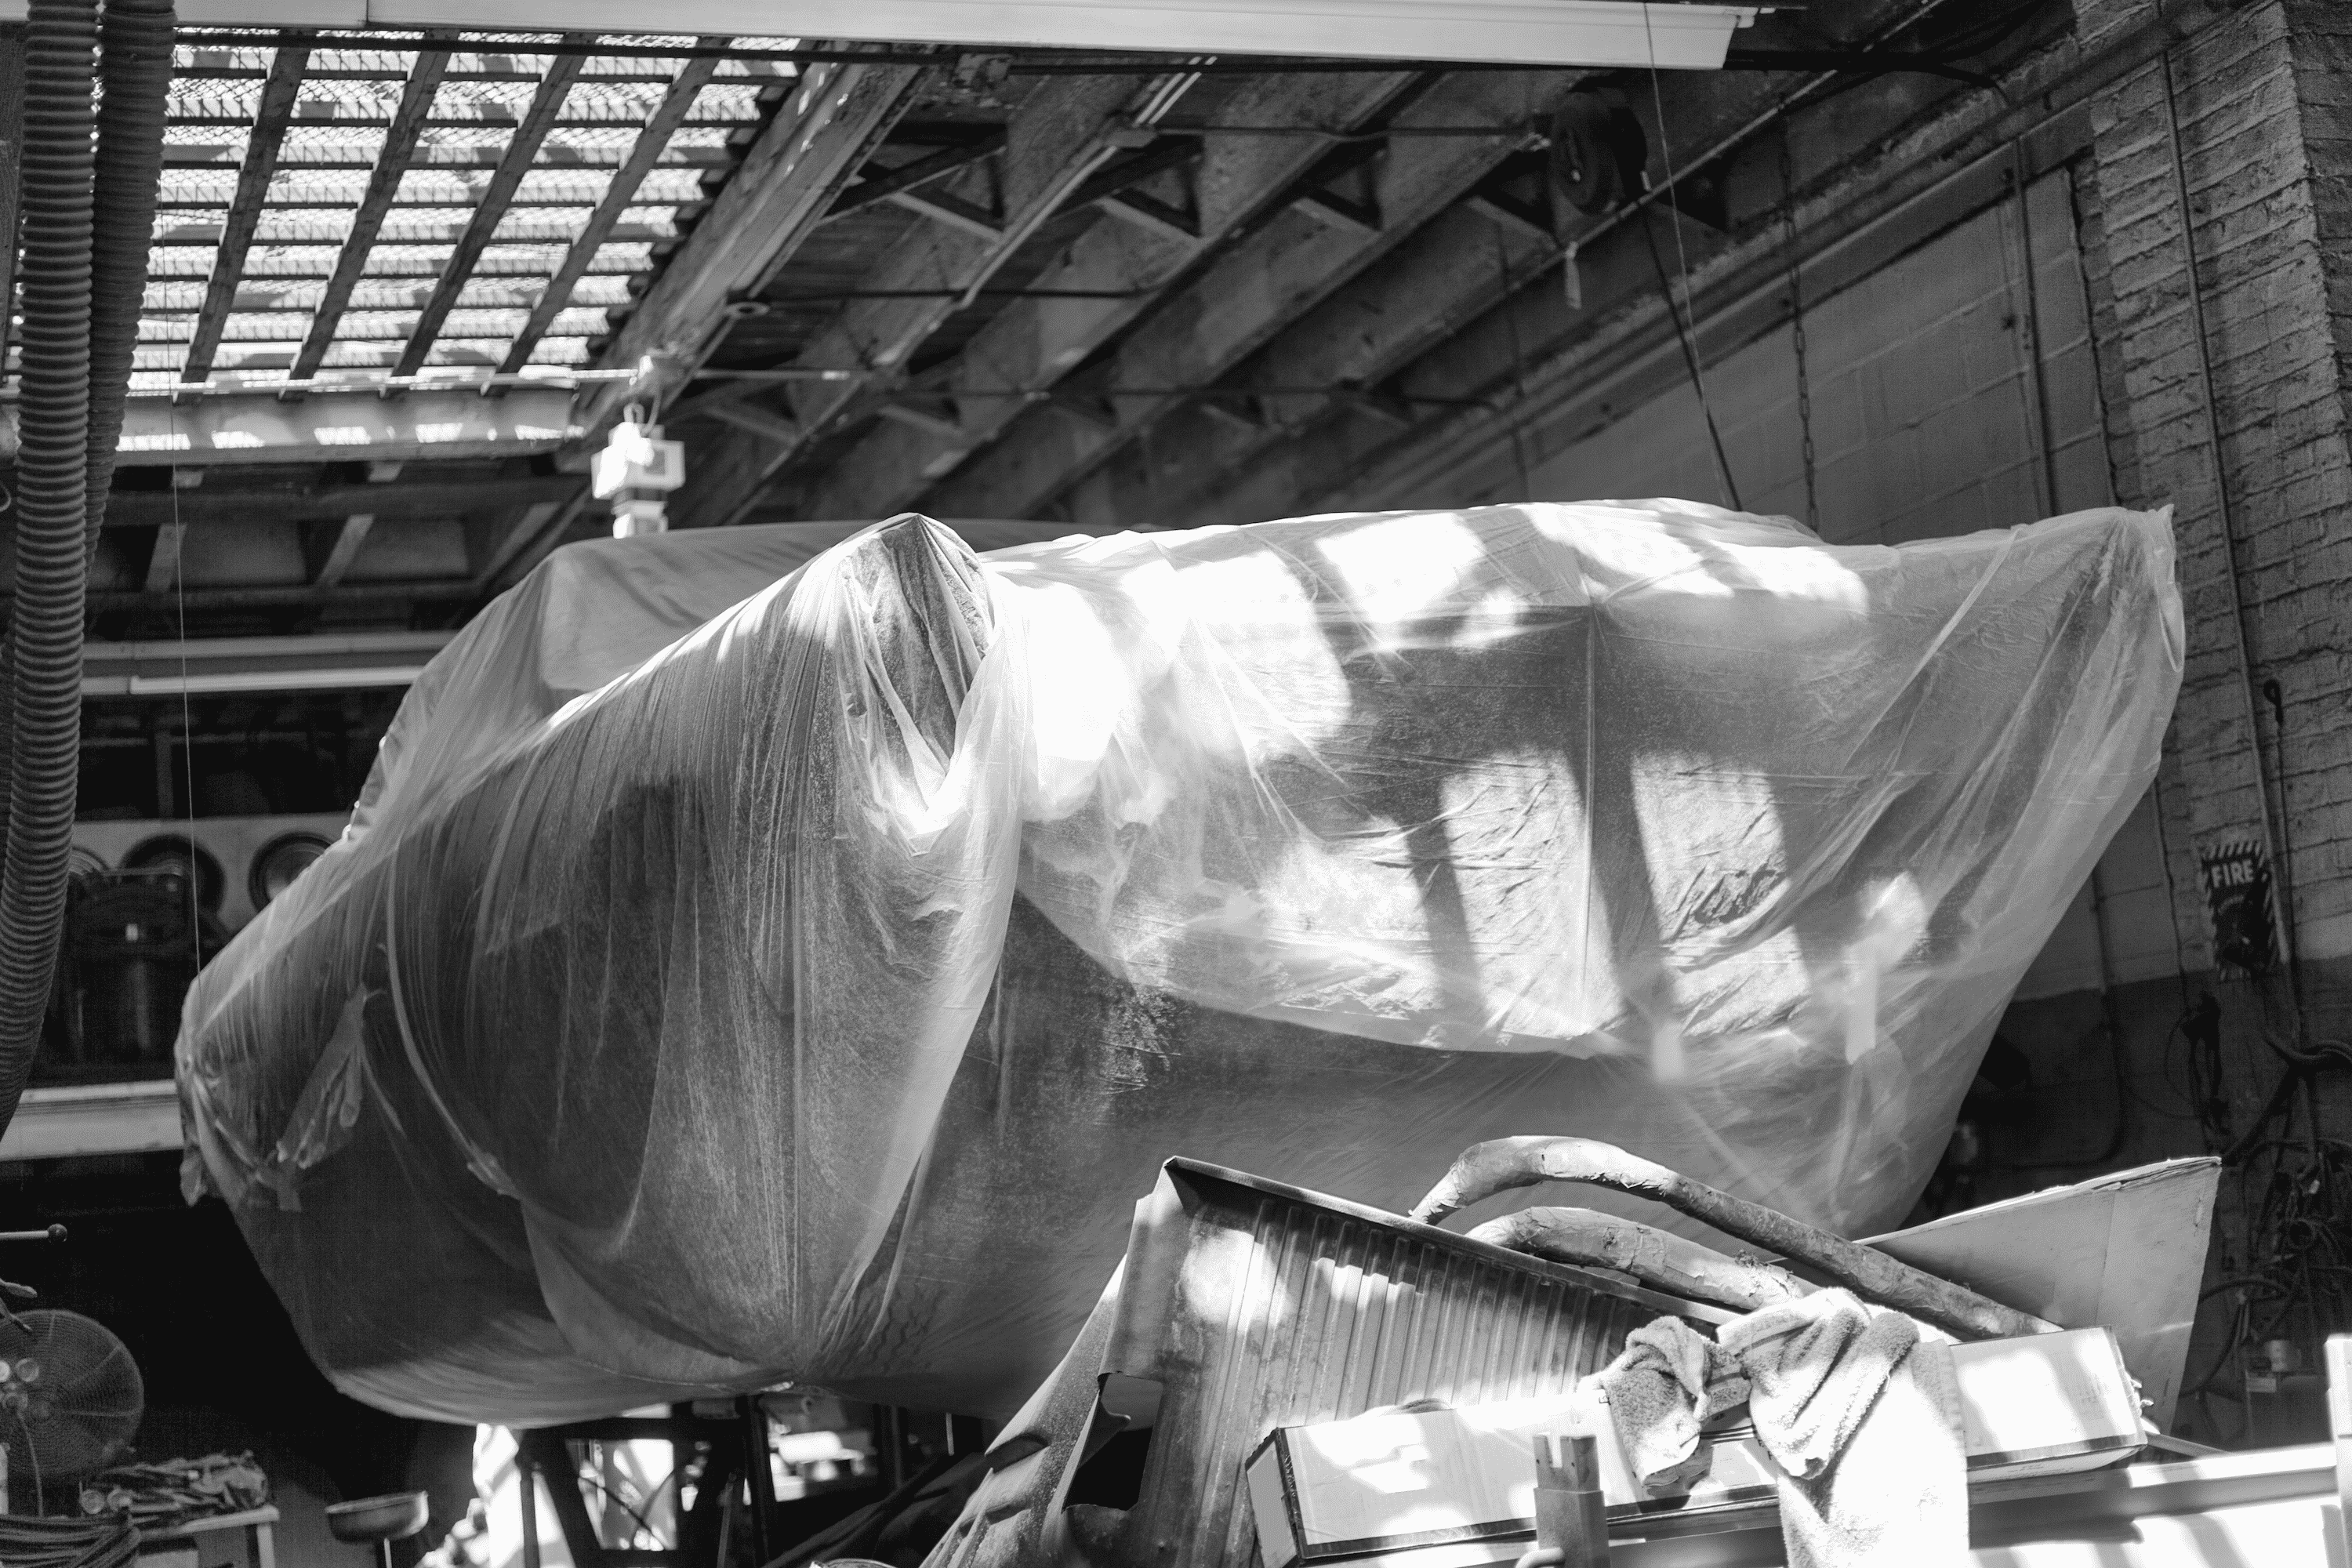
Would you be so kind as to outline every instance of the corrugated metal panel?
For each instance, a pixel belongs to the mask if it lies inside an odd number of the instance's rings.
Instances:
[[[985,1490],[930,1560],[941,1568],[1022,1562],[1115,1563],[1192,1568],[1249,1563],[1256,1548],[1242,1477],[1245,1458],[1273,1428],[1429,1399],[1464,1405],[1565,1391],[1615,1356],[1630,1330],[1667,1312],[1715,1320],[1727,1317],[1582,1270],[1545,1262],[1353,1204],[1189,1161],[1172,1161],[1137,1215],[1098,1371],[1158,1384],[1161,1392],[1139,1490],[1130,1507],[1067,1506],[1085,1436],[1072,1430],[1034,1433],[1063,1474],[1023,1484],[1018,1499]],[[1064,1388],[1032,1404],[1056,1410],[1055,1426],[1108,1419]],[[1073,1356],[1055,1383],[1096,1380]]]

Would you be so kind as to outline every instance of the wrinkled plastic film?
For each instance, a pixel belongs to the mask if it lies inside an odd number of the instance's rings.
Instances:
[[[1670,501],[1317,518],[1246,529],[1032,543],[976,560],[952,532],[915,519],[857,534],[786,578],[823,539],[758,528],[561,552],[452,644],[404,706],[351,832],[199,978],[180,1047],[192,1180],[228,1195],[316,1356],[362,1398],[448,1419],[532,1419],[790,1377],[908,1403],[1009,1410],[1052,1364],[1118,1258],[1129,1204],[1178,1152],[1402,1207],[1470,1141],[1528,1131],[1595,1135],[1851,1235],[1890,1223],[1926,1177],[2005,998],[2150,775],[2179,673],[2179,615],[2164,519],[2112,510],[1898,549],[1826,547],[1796,524]],[[391,1277],[437,1293],[436,1311],[412,1321],[382,1298]],[[353,1230],[388,1242],[383,1263],[354,1256]]]

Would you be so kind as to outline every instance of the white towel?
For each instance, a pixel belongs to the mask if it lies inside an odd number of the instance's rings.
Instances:
[[[1784,1471],[1780,1500],[1789,1568],[1957,1568],[1968,1560],[1967,1493],[1957,1388],[1948,1351],[1921,1342],[1916,1325],[1899,1313],[1864,1306],[1845,1290],[1831,1290],[1760,1310],[1727,1326],[1712,1343],[1679,1320],[1660,1320],[1630,1336],[1627,1350],[1600,1375],[1629,1464],[1646,1486],[1676,1487],[1698,1466],[1700,1423],[1746,1396],[1759,1441]]]

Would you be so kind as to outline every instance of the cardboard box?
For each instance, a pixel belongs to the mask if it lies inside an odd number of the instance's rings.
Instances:
[[[1539,1432],[1591,1431],[1600,1437],[1603,1488],[1613,1518],[1769,1498],[1780,1476],[1741,1410],[1731,1414],[1708,1436],[1713,1459],[1708,1474],[1687,1492],[1661,1497],[1640,1492],[1623,1462],[1603,1400],[1570,1394],[1455,1409],[1402,1409],[1275,1431],[1253,1455],[1245,1471],[1265,1568],[1286,1568],[1408,1551],[1419,1565],[1429,1549],[1526,1536],[1533,1531],[1533,1436]],[[2137,1394],[2111,1332],[2097,1329],[1962,1345],[1925,1344],[1914,1355],[1949,1355],[1959,1393],[1964,1444],[1972,1480],[2063,1472],[2109,1464],[2137,1451],[2146,1440]]]

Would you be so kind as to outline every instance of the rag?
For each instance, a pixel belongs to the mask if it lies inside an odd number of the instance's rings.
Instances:
[[[1900,1313],[1865,1306],[1844,1290],[1829,1290],[1761,1310],[1721,1329],[1712,1342],[1679,1319],[1662,1319],[1629,1335],[1626,1351],[1598,1375],[1631,1470],[1654,1493],[1682,1491],[1707,1468],[1699,1429],[1710,1418],[1747,1402],[1759,1440],[1780,1469],[1780,1500],[1788,1568],[1956,1568],[1968,1560],[1965,1458],[1960,1439],[1958,1393],[1948,1352],[1922,1342],[1917,1325]]]

